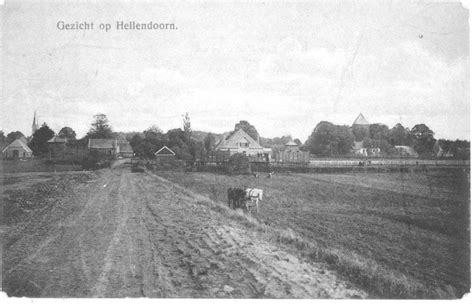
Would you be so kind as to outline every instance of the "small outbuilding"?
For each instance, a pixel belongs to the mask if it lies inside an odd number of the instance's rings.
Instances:
[[[275,153],[275,159],[277,163],[309,163],[310,159],[310,155],[309,152],[300,150],[300,146],[292,140],[289,140],[285,145],[284,149],[280,150]]]
[[[28,146],[22,139],[17,139],[2,149],[2,157],[5,159],[16,159],[29,158],[33,157],[33,152]]]
[[[174,160],[176,155],[175,152],[174,152],[166,146],[164,146],[156,152],[153,154],[156,156],[157,160]]]
[[[89,152],[96,152],[103,155],[115,157],[119,152],[118,140],[114,139],[89,139],[88,142],[88,146]]]

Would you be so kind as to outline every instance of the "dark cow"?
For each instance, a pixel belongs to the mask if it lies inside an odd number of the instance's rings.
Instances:
[[[246,195],[246,191],[240,188],[234,188],[230,187],[232,188],[228,188],[227,192],[228,198],[228,205],[229,207],[234,209],[238,208],[242,208],[243,202],[245,199]]]

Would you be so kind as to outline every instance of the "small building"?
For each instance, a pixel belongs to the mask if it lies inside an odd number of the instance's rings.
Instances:
[[[300,146],[293,141],[289,140],[285,145],[284,149],[279,151],[275,152],[275,161],[278,163],[309,163],[310,159],[310,152],[300,151]]]
[[[372,148],[368,148],[364,147],[363,142],[364,141],[358,141],[360,142],[355,141],[353,145],[352,150],[353,154],[357,155],[358,156],[365,156],[363,157],[372,156],[380,156],[381,154],[381,149],[378,147]]]
[[[120,148],[118,145],[118,141],[115,139],[89,139],[88,142],[88,148],[89,152],[96,152],[102,155],[111,156],[109,157],[114,157],[120,152]]]
[[[33,152],[24,141],[20,139],[16,139],[2,150],[2,157],[5,159],[13,159],[32,158],[33,156]]]
[[[167,161],[174,160],[176,155],[177,154],[166,146],[164,146],[156,152],[154,154],[156,157],[158,161]]]
[[[49,154],[49,158],[52,159],[65,159],[67,142],[68,142],[67,138],[59,137],[60,136],[55,136],[48,140],[47,142]]]
[[[363,146],[363,141],[354,141],[354,143],[352,147],[352,151],[355,155],[364,156],[368,156],[368,149]]]
[[[239,129],[226,139],[225,136],[220,140],[216,147],[216,151],[228,151],[232,155],[238,153],[242,153],[250,157],[260,157],[263,159],[269,160],[269,156],[271,153],[271,149],[262,147],[258,142],[249,135],[242,129]]]

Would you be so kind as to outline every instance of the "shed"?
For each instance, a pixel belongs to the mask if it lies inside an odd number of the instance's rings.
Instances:
[[[164,146],[156,152],[154,154],[158,160],[172,160],[174,159],[176,154],[170,149],[166,146]]]
[[[16,139],[2,150],[2,157],[6,159],[12,159],[29,158],[33,157],[33,152],[28,146],[25,142],[20,139]]]
[[[114,156],[120,152],[117,140],[115,139],[89,139],[88,144],[88,148],[90,152],[96,152],[109,156]]]
[[[275,159],[277,163],[309,163],[310,159],[309,152],[302,151],[300,150],[300,146],[292,140],[289,140],[285,145],[284,149],[276,152],[275,155]]]

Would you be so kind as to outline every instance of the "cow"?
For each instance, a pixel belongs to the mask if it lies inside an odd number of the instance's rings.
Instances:
[[[251,206],[255,205],[256,206],[257,214],[259,210],[258,202],[262,200],[263,194],[263,190],[261,189],[251,188],[247,188],[245,191],[245,204],[248,212],[250,213],[250,210]]]
[[[232,188],[228,188],[227,192],[228,198],[228,206],[233,209],[241,207],[242,203],[245,199],[246,194],[244,189],[238,188],[234,188],[230,187]]]

